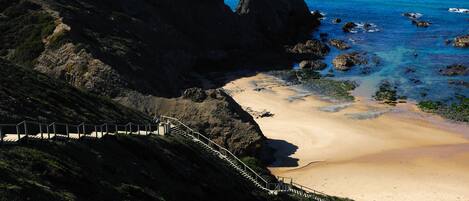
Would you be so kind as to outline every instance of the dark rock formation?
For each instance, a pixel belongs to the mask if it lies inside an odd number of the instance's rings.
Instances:
[[[332,23],[337,24],[341,23],[343,21],[339,18],[336,18],[332,20]]]
[[[462,80],[449,80],[448,83],[449,84],[451,85],[462,86],[466,88],[469,88],[469,82]]]
[[[440,74],[447,76],[460,76],[469,75],[469,67],[459,64],[456,64],[448,66],[444,69],[439,70]]]
[[[185,91],[183,97],[170,99],[143,95],[135,93],[130,94],[126,97],[117,99],[118,102],[138,109],[154,115],[166,115],[178,118],[200,132],[239,155],[258,155],[264,147],[264,137],[259,127],[252,117],[239,106],[231,97],[221,90],[211,90],[205,91],[198,89],[190,89]]]
[[[357,27],[357,24],[353,22],[346,22],[348,23],[344,24],[342,28],[343,32],[349,33],[350,32],[355,28]]]
[[[402,14],[402,15],[410,19],[413,19],[414,20],[419,18],[422,17],[422,14],[418,13],[409,12]]]
[[[294,40],[289,42],[295,42],[295,39],[307,38],[309,33],[320,24],[319,19],[322,16],[311,14],[304,0],[240,0],[239,4],[236,11],[245,22],[252,22],[251,27],[257,30],[267,39],[283,43],[288,42],[284,40],[286,39]]]
[[[424,21],[412,20],[412,24],[416,25],[418,27],[423,27],[425,28],[430,26],[431,24],[430,22],[426,21]]]
[[[455,47],[464,48],[468,48],[469,46],[469,35],[463,35],[465,36],[460,36],[455,38],[454,41],[454,45]]]
[[[342,54],[338,56],[333,60],[333,64],[336,70],[347,71],[351,69],[352,67],[358,65],[365,64],[368,62],[367,61],[363,54],[358,52],[354,52],[350,53]]]
[[[334,47],[335,47],[340,50],[344,50],[352,48],[345,42],[346,41],[335,39],[333,39],[329,41],[329,44]]]
[[[324,70],[327,66],[323,61],[319,60],[304,60],[299,63],[299,67],[302,69],[310,69],[320,71],[320,70]]]
[[[323,57],[329,53],[330,49],[329,47],[318,40],[309,40],[304,43],[299,43],[292,47],[288,49],[289,52],[294,54],[303,55],[307,57],[314,57],[319,58]]]

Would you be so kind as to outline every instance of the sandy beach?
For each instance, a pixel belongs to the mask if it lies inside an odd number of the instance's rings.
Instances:
[[[240,105],[253,111],[269,111],[275,116],[255,119],[269,140],[270,146],[276,149],[276,161],[270,169],[277,176],[291,177],[298,183],[328,194],[366,201],[405,201],[469,201],[469,125],[449,122],[437,116],[419,112],[415,105],[411,103],[400,104],[396,107],[387,106],[359,97],[353,104],[339,104],[324,100],[316,96],[309,96],[292,99],[300,93],[292,87],[286,86],[273,77],[263,74],[259,74],[255,76],[234,80],[224,87]]]

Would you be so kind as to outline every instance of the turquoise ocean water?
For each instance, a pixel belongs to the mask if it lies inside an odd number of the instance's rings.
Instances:
[[[438,71],[448,65],[459,63],[469,65],[469,49],[458,49],[444,43],[447,39],[452,39],[457,36],[469,33],[469,14],[449,12],[449,8],[469,8],[469,0],[323,0],[306,0],[310,10],[319,10],[325,14],[321,27],[316,31],[312,37],[319,38],[319,33],[328,33],[330,38],[343,39],[354,47],[348,51],[363,51],[377,55],[381,61],[380,65],[372,70],[369,74],[364,75],[358,69],[347,72],[334,72],[337,79],[350,79],[357,80],[362,85],[356,90],[357,95],[371,96],[381,80],[387,80],[397,85],[401,94],[415,100],[431,99],[436,100],[449,100],[457,95],[469,96],[469,88],[459,85],[454,85],[447,83],[451,80],[457,80],[469,82],[469,76],[448,77],[440,75]],[[341,29],[342,23],[350,21],[360,23],[371,23],[376,25],[374,32],[359,31],[355,33],[343,33]],[[406,12],[413,12],[422,14],[421,20],[429,21],[433,24],[427,28],[419,28],[413,25],[410,20],[401,15]],[[324,72],[332,68],[331,60],[341,52],[334,49],[326,59],[329,66]],[[234,9],[238,0],[225,0],[226,4]],[[335,18],[341,18],[343,22],[338,25],[331,22]],[[416,71],[408,73],[409,68]]]

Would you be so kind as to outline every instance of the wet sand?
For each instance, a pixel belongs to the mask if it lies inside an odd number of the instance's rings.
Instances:
[[[437,116],[419,112],[413,103],[400,104],[396,107],[391,107],[358,97],[354,103],[335,107],[339,103],[332,103],[314,95],[297,99],[298,91],[291,87],[285,86],[275,78],[262,74],[251,77],[242,78],[227,84],[225,88],[241,106],[250,108],[255,111],[267,110],[275,115],[271,117],[256,119],[266,137],[270,139],[270,146],[277,150],[276,155],[277,160],[270,169],[275,175],[293,178],[298,183],[329,194],[365,201],[380,200],[438,201],[453,200],[469,201],[469,125],[452,123]],[[325,107],[337,111],[329,112],[320,111]]]

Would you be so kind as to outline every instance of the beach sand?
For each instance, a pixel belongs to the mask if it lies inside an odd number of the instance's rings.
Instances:
[[[278,79],[264,74],[259,74],[255,76],[234,80],[224,87],[241,106],[257,111],[267,110],[275,115],[273,117],[257,118],[256,121],[269,141],[270,146],[277,150],[275,154],[277,161],[269,168],[275,175],[293,178],[296,182],[327,194],[367,201],[406,201],[469,201],[469,128],[467,124],[451,123],[437,116],[419,112],[414,104],[409,103],[391,107],[358,97],[354,104],[338,106],[343,110],[332,112],[324,112],[319,109],[336,104],[316,96],[297,97],[299,92],[292,87],[283,85]],[[368,118],[370,110],[375,117]],[[352,117],[362,118],[361,120]]]

